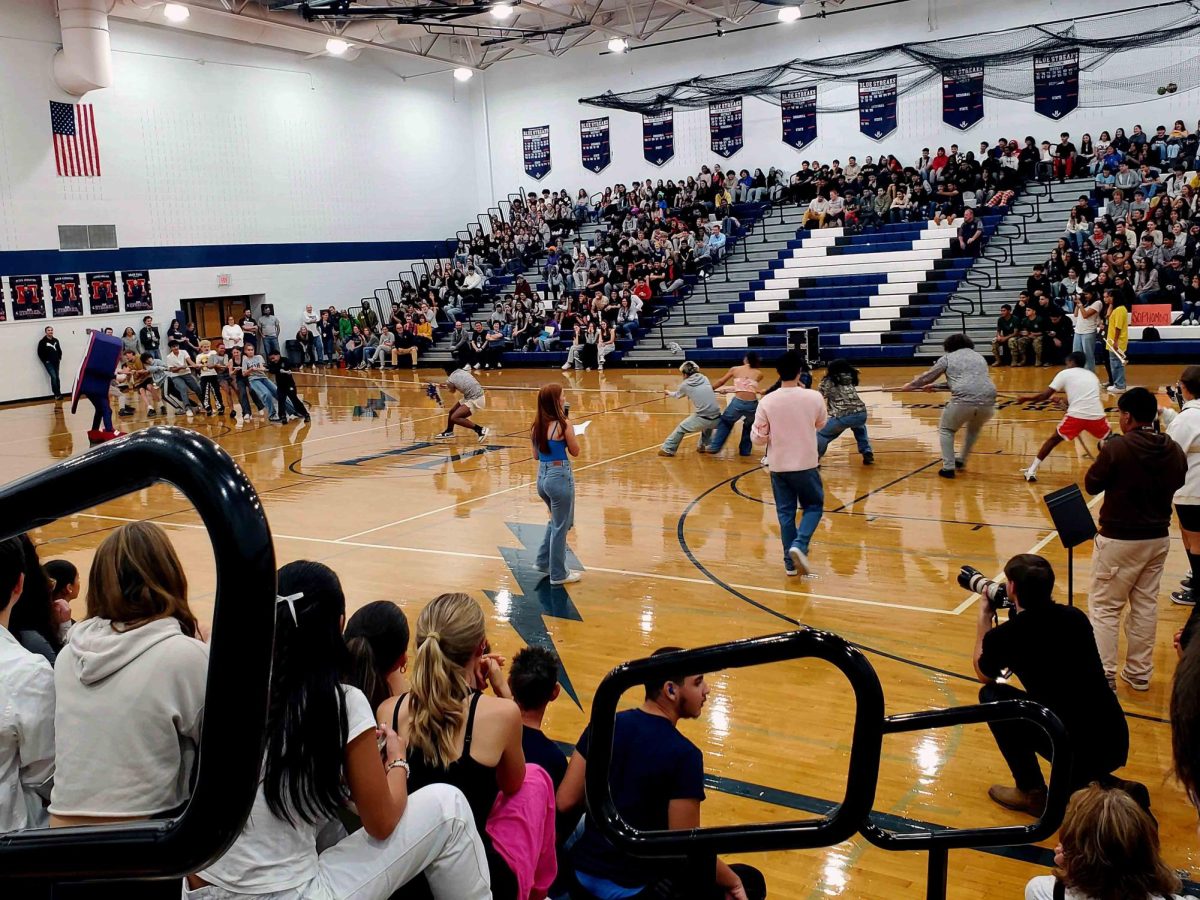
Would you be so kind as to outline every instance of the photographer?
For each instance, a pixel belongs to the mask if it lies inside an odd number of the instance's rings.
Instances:
[[[985,703],[1024,698],[1043,704],[1060,718],[1068,733],[1072,746],[1071,785],[1078,788],[1106,777],[1126,763],[1129,741],[1128,727],[1117,698],[1108,685],[1088,618],[1080,609],[1055,603],[1052,598],[1055,577],[1051,565],[1043,557],[1021,553],[1005,564],[1006,592],[1014,607],[1007,621],[996,626],[995,611],[985,598],[980,603],[974,665],[981,682],[980,701]],[[1040,817],[1045,805],[1046,786],[1037,756],[1050,757],[1049,737],[1039,726],[1019,720],[993,723],[989,726],[1015,780],[1015,787],[994,784],[987,793],[1000,806]],[[997,681],[1007,669],[1019,678],[1026,691]]]

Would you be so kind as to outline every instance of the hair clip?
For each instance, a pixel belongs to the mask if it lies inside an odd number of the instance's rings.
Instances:
[[[298,626],[298,618],[295,606],[295,601],[304,598],[303,592],[293,594],[284,596],[277,595],[276,599],[276,603],[286,603],[289,609],[294,624]]]

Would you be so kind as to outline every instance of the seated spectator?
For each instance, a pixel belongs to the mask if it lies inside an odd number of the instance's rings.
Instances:
[[[423,872],[434,898],[478,900],[491,897],[482,849],[463,794],[440,784],[410,794],[404,741],[388,726],[377,728],[370,704],[359,689],[341,682],[346,648],[339,630],[345,614],[345,598],[337,575],[321,563],[297,560],[279,570],[271,707],[262,778],[247,825],[229,850],[208,868],[188,877],[189,896],[214,886],[213,895],[319,897],[385,900]],[[318,834],[351,800],[364,827],[322,852],[318,850]],[[377,735],[383,737],[382,757]]]
[[[1009,363],[1013,363],[1012,342],[1017,330],[1017,322],[1012,313],[1012,307],[1008,304],[1003,304],[1000,309],[1000,315],[997,320],[996,327],[996,334],[992,343],[993,362],[992,367],[1004,365],[1003,357],[1007,354]]]
[[[186,803],[200,737],[208,664],[208,648],[188,604],[186,575],[165,530],[149,521],[123,525],[99,544],[90,567],[85,619],[73,627],[55,669],[57,759],[50,811],[53,826],[95,824],[171,816],[178,813]]]
[[[802,222],[802,227],[807,228],[811,223],[815,222],[817,228],[824,228],[829,209],[829,200],[824,194],[818,193],[810,202],[808,208],[804,214]]]
[[[513,870],[496,849],[485,825],[499,793],[513,795],[524,785],[526,768],[522,745],[521,715],[501,675],[500,660],[488,651],[484,615],[478,604],[466,594],[442,594],[429,603],[417,619],[411,693],[398,696],[390,711],[383,705],[379,720],[398,734],[408,734],[409,787],[415,790],[438,783],[458,787],[466,797],[485,848],[493,895],[498,900],[516,900],[517,881]],[[481,693],[489,685],[496,696]]]
[[[1093,784],[1074,793],[1069,802],[1054,855],[1054,874],[1037,876],[1029,881],[1025,890],[1026,900],[1119,900],[1183,900],[1176,895],[1181,888],[1180,876],[1161,858],[1157,823],[1125,790]]]
[[[23,647],[11,630],[11,619],[14,607],[22,595],[26,574],[26,551],[20,538],[11,538],[0,543],[0,695],[5,699],[0,705],[0,834],[27,828],[44,827],[47,823],[46,806],[55,769],[55,705],[54,670],[44,657]]]
[[[969,256],[977,256],[982,246],[982,228],[977,220],[972,209],[966,209],[963,214],[963,218],[958,228],[957,237],[957,244],[960,255]]]
[[[349,653],[354,685],[362,691],[377,711],[391,697],[397,696],[410,689],[406,677],[410,631],[407,618],[400,606],[391,601],[375,601],[360,608],[350,619],[345,628],[344,637]]]
[[[54,585],[41,566],[36,547],[27,535],[21,535],[18,539],[24,551],[24,580],[21,595],[12,605],[8,627],[11,633],[26,650],[42,655],[53,666],[65,640],[64,628],[70,624],[70,608],[55,603],[52,594]]]
[[[702,675],[679,671],[646,683],[643,705],[617,714],[612,752],[611,789],[618,813],[632,826],[639,829],[691,830],[700,826],[700,806],[705,797],[702,751],[678,731],[679,720],[699,718],[710,689]],[[731,866],[718,859],[710,892],[698,895],[687,890],[692,880],[678,863],[628,857],[611,845],[588,815],[581,835],[571,849],[571,860],[579,883],[593,898],[634,897],[661,900],[718,900],[731,897],[759,900],[766,897],[766,884],[758,871],[746,865]],[[558,809],[564,814],[582,809],[591,728],[584,730],[557,795]],[[668,647],[654,651],[656,656],[679,649]]]
[[[557,790],[567,770],[567,758],[561,749],[542,732],[542,725],[547,707],[559,697],[561,690],[559,683],[560,662],[555,652],[539,647],[525,647],[514,657],[508,679],[508,684],[514,700],[521,711],[522,727],[522,744],[526,762],[542,766],[550,776]]]

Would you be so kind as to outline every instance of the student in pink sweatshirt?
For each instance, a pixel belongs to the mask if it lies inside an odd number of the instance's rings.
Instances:
[[[766,395],[759,403],[752,432],[753,442],[767,445],[767,460],[781,533],[786,574],[808,576],[811,572],[807,555],[812,537],[823,514],[824,491],[818,468],[819,457],[816,432],[826,424],[828,416],[824,400],[819,393],[800,386],[799,382],[802,366],[799,356],[790,350],[776,363],[781,383],[779,389]],[[796,519],[797,508],[803,510],[798,529]]]

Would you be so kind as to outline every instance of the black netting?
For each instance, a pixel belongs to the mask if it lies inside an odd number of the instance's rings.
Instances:
[[[1200,6],[1189,0],[1130,12],[1081,19],[1062,29],[1033,26],[927,42],[900,45],[818,59],[796,59],[774,66],[682,81],[646,89],[581,98],[579,102],[600,107],[645,113],[666,107],[698,108],[722,99],[751,96],[777,104],[782,91],[817,85],[842,84],[855,87],[859,78],[896,74],[898,95],[909,93],[941,77],[942,71],[967,64],[981,64],[985,67],[984,92],[988,97],[1031,102],[1033,94],[1032,60],[1036,55],[1078,49],[1081,72],[1091,72],[1110,60],[1123,60],[1127,52],[1138,51],[1145,60],[1148,48],[1193,49],[1200,30]],[[1081,82],[1080,106],[1105,107],[1137,102],[1155,94],[1159,87],[1174,81],[1182,92],[1200,86],[1200,78],[1186,77],[1200,69],[1200,56],[1192,56],[1175,64],[1148,71],[1120,71],[1116,76]],[[857,109],[857,100],[850,95],[841,103],[823,91],[818,94],[818,112],[845,112]]]

